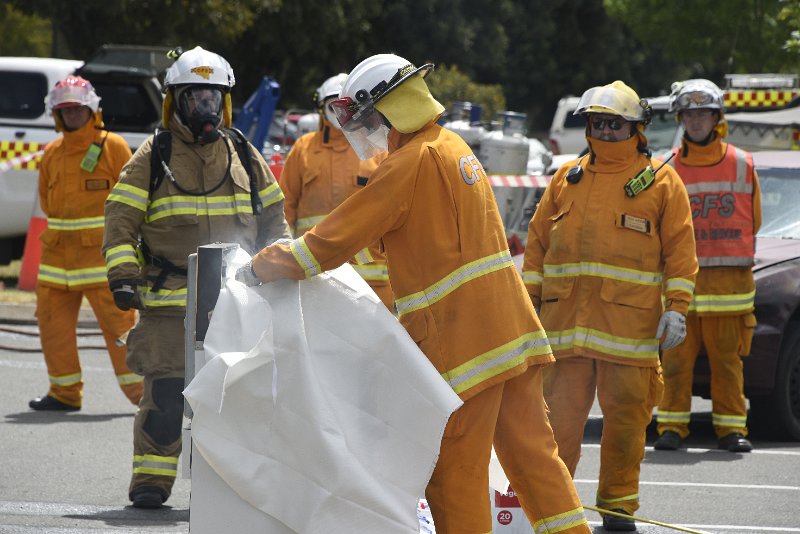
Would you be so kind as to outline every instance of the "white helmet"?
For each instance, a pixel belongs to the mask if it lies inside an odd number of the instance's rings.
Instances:
[[[344,73],[340,73],[325,80],[317,89],[314,96],[316,103],[318,107],[322,106],[326,99],[338,97],[341,91],[343,85],[348,75]]]
[[[680,112],[689,109],[707,109],[724,110],[724,97],[723,93],[717,85],[706,79],[691,79],[686,81],[676,82],[671,85],[670,106],[670,111]]]
[[[433,64],[429,63],[417,68],[407,60],[394,54],[378,54],[365,59],[352,70],[343,84],[339,97],[328,105],[333,112],[345,135],[359,158],[363,160],[368,159],[388,149],[388,137],[389,129],[382,116],[374,106],[383,98],[406,81],[420,73],[423,78],[433,69]]]
[[[170,87],[182,85],[197,84],[222,86],[228,90],[235,85],[235,79],[233,71],[229,63],[219,55],[198,46],[183,53],[177,52],[178,56],[174,63],[167,69],[164,82],[165,90]]]
[[[424,78],[435,66],[430,63],[425,64],[418,68],[402,57],[392,54],[377,54],[362,61],[351,71],[342,87],[340,97],[350,97],[360,109],[364,109],[378,102],[399,85],[418,73],[422,72]]]
[[[65,79],[58,81],[52,90],[50,91],[45,100],[46,107],[51,111],[67,107],[82,106],[88,106],[93,112],[97,112],[99,108],[100,98],[96,93],[91,83],[87,80],[79,76],[69,75]]]

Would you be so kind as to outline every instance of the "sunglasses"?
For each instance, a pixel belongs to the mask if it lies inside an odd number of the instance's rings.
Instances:
[[[600,130],[604,129],[607,125],[611,130],[615,131],[620,130],[627,121],[623,119],[619,118],[615,118],[611,119],[591,119],[591,126],[596,130]]]

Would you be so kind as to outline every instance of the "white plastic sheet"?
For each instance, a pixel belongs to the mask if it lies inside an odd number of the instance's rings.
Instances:
[[[215,472],[245,501],[284,524],[289,532],[324,533],[379,532],[383,534],[420,532],[417,505],[435,465],[446,420],[462,403],[379,299],[351,267],[346,266],[302,282],[283,281],[250,288],[229,279],[220,294],[205,341],[206,362],[184,393],[193,410],[192,437],[194,445]]]

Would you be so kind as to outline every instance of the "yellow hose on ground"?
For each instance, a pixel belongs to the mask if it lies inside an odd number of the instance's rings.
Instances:
[[[651,524],[675,530],[692,534],[709,534],[705,532],[689,529],[653,520],[646,519],[630,515],[622,514],[608,510],[586,505],[583,505],[583,508],[595,511],[601,514],[611,515],[613,516],[629,518],[638,521]]]

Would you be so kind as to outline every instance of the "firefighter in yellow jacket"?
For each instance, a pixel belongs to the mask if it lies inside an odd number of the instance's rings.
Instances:
[[[285,206],[286,219],[295,237],[300,237],[351,195],[365,186],[378,165],[386,156],[385,152],[362,162],[348,143],[331,111],[324,106],[338,97],[343,83],[348,75],[341,73],[326,80],[316,91],[315,101],[320,113],[320,130],[302,136],[292,148],[287,158],[280,184],[285,196]],[[393,297],[385,257],[377,242],[359,252],[350,262],[354,268],[371,287],[390,311],[394,311]]]
[[[685,334],[685,318],[691,298],[697,269],[688,196],[675,170],[649,158],[644,130],[650,118],[650,107],[625,83],[620,81],[589,89],[582,96],[575,114],[586,117],[589,153],[562,166],[553,177],[530,223],[522,275],[534,305],[542,311],[540,315],[557,362],[545,371],[545,396],[560,454],[573,476],[578,463],[585,424],[596,393],[604,419],[597,506],[630,515],[639,508],[638,479],[645,446],[645,431],[664,387],[659,369],[659,338],[663,349],[680,344]],[[635,530],[635,522],[631,518],[603,515],[605,530]]]
[[[283,212],[283,194],[258,151],[251,144],[233,142],[234,132],[221,128],[230,125],[231,111],[230,89],[234,84],[234,74],[226,59],[199,46],[180,55],[166,73],[163,125],[169,135],[151,136],[141,145],[127,165],[106,204],[106,229],[103,250],[107,262],[109,282],[117,305],[124,309],[134,306],[140,308],[140,320],[128,338],[130,368],[144,376],[144,395],[134,422],[134,454],[129,496],[136,508],[158,508],[169,497],[176,476],[181,444],[184,378],[184,321],[186,307],[188,257],[199,246],[216,242],[238,243],[251,254],[276,239],[290,236]],[[152,172],[163,168],[163,175]]]
[[[48,227],[41,236],[42,252],[37,288],[37,313],[42,347],[51,386],[45,396],[31,400],[29,406],[35,410],[77,411],[81,409],[83,381],[78,353],[76,329],[81,302],[85,296],[92,307],[103,335],[119,385],[130,401],[137,406],[142,395],[142,378],[129,370],[125,363],[126,349],[118,340],[135,325],[135,312],[117,310],[107,284],[106,271],[101,249],[104,223],[103,206],[117,180],[121,169],[131,156],[130,148],[122,137],[103,129],[100,99],[89,82],[78,76],[69,76],[57,83],[48,96],[46,105],[52,112],[57,130],[64,134],[47,145],[40,167],[39,184],[39,203],[47,218]]]
[[[542,395],[542,367],[552,361],[550,348],[509,253],[502,224],[486,173],[464,140],[434,123],[444,108],[431,96],[423,77],[434,65],[415,66],[394,54],[379,54],[362,61],[348,76],[339,99],[330,104],[347,138],[362,161],[388,148],[389,154],[362,191],[357,192],[306,234],[288,244],[275,244],[261,251],[238,275],[242,280],[304,279],[342,264],[367,245],[382,238],[386,251],[399,319],[417,345],[465,403],[448,421],[437,464],[426,491],[437,533],[478,534],[492,531],[488,490],[488,465],[493,444],[527,515],[538,532],[589,532],[576,490],[563,463],[558,458]]]
[[[752,271],[756,233],[761,225],[760,192],[751,154],[722,141],[727,133],[722,92],[714,83],[702,78],[673,83],[671,104],[685,130],[682,146],[674,150],[675,157],[671,162],[685,183],[691,201],[699,269],[693,301],[689,308],[686,343],[661,355],[666,389],[657,414],[659,437],[653,446],[660,450],[676,450],[689,433],[693,371],[699,348],[705,346],[711,371],[712,420],[720,448],[733,452],[748,452],[752,449],[746,425],[747,409],[743,389],[743,366],[741,358],[748,355],[755,325],[754,306],[755,285]]]

